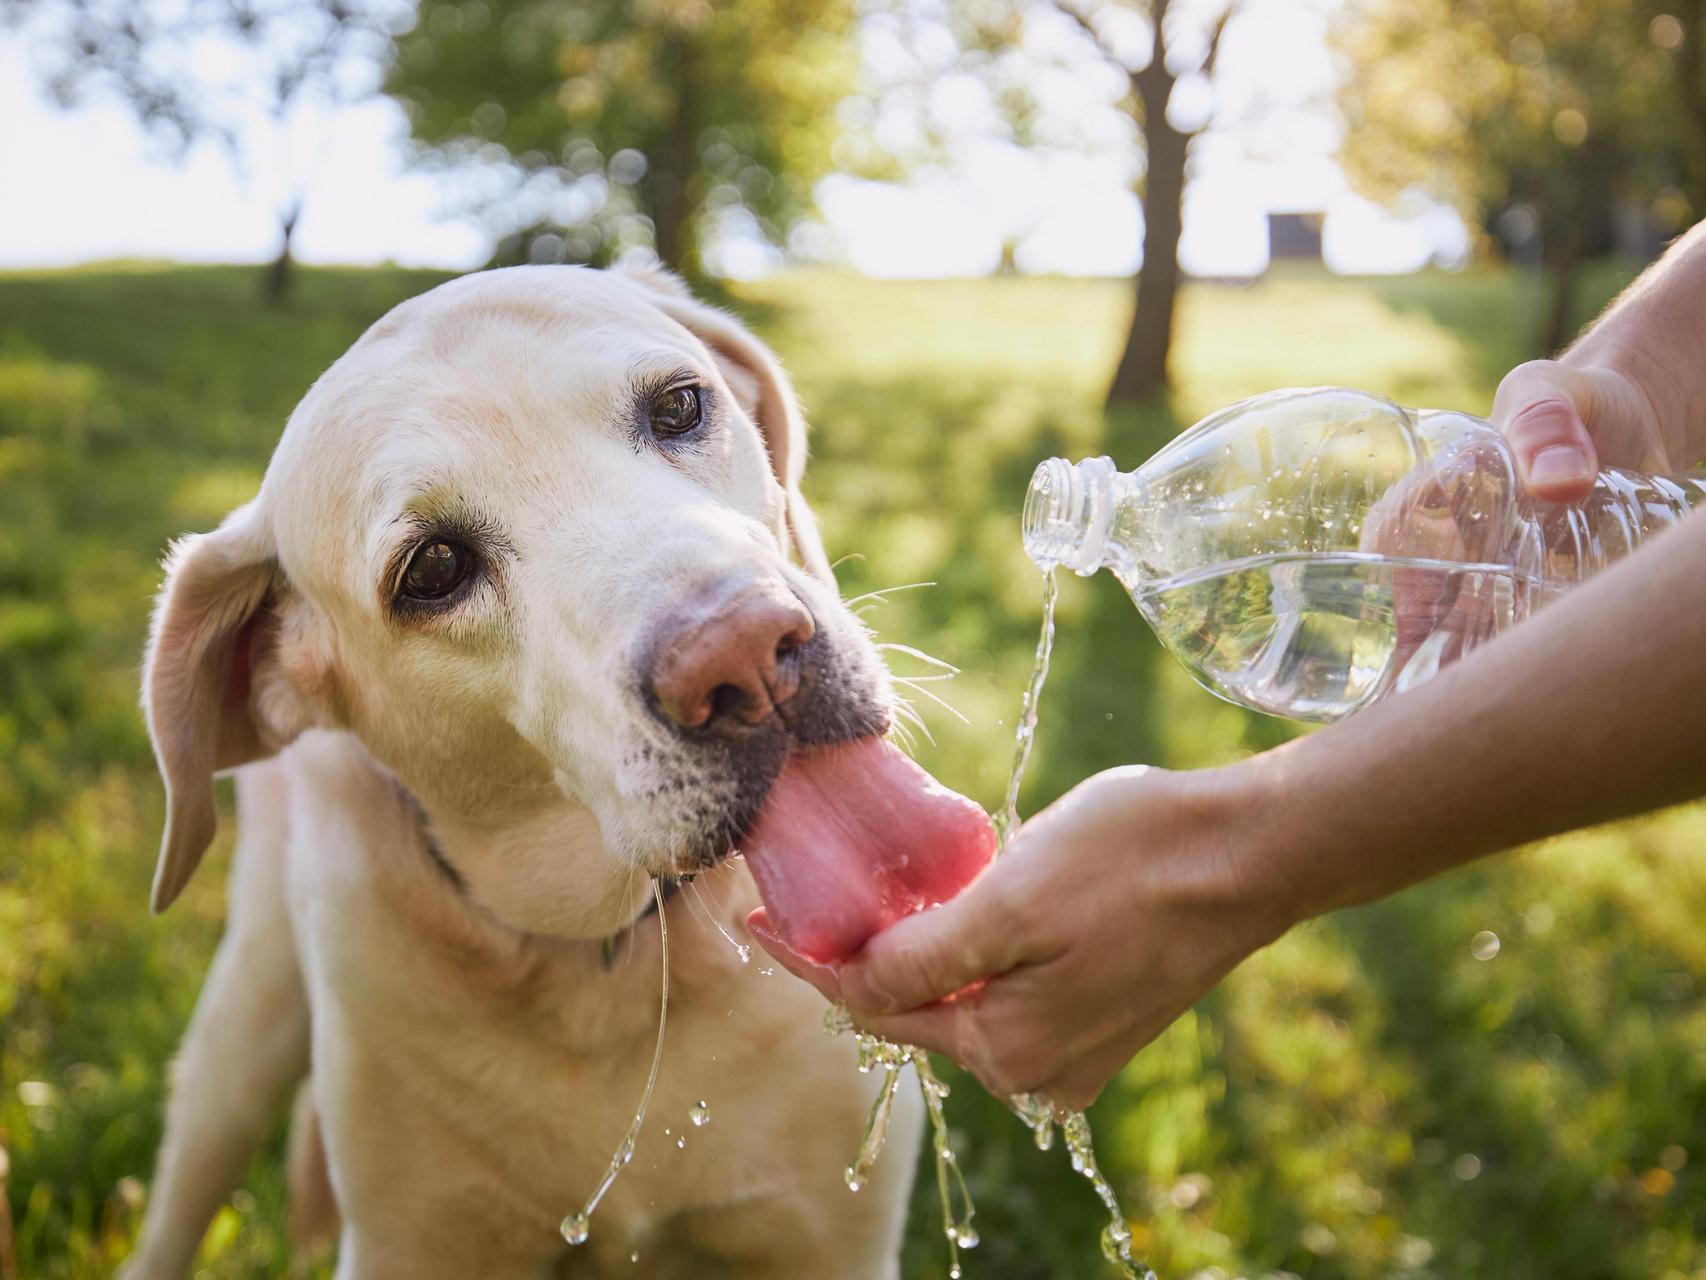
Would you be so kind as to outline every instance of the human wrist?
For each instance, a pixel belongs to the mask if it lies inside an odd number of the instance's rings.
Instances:
[[[1230,765],[1183,775],[1191,790],[1191,810],[1204,837],[1199,893],[1221,913],[1242,919],[1251,949],[1270,943],[1296,924],[1318,913],[1304,889],[1305,879],[1297,873],[1293,841],[1287,823],[1288,804],[1274,760],[1281,752],[1271,752]]]
[[[1638,412],[1645,416],[1667,445],[1665,462],[1674,470],[1682,470],[1706,459],[1706,366],[1698,357],[1699,334],[1706,323],[1695,280],[1705,274],[1696,264],[1687,280],[1681,272],[1658,272],[1659,278],[1644,288],[1638,285],[1559,357],[1558,363],[1611,382]],[[1704,248],[1696,250],[1696,257],[1706,255]],[[1679,301],[1679,290],[1689,296]]]
[[[1317,916],[1377,899],[1406,882],[1401,867],[1412,859],[1418,824],[1393,821],[1410,804],[1401,784],[1375,802],[1368,779],[1390,773],[1386,739],[1370,740],[1359,726],[1337,726],[1305,736],[1221,770],[1220,787],[1241,818],[1238,866],[1245,896],[1263,903],[1278,933]]]
[[[1559,364],[1576,370],[1596,381],[1596,401],[1602,413],[1618,411],[1625,417],[1649,423],[1660,439],[1674,443],[1687,456],[1667,459],[1677,469],[1690,465],[1706,447],[1706,425],[1696,422],[1700,409],[1706,406],[1706,379],[1691,393],[1666,351],[1642,340],[1641,334],[1631,326],[1617,326],[1631,331],[1599,338],[1597,333],[1560,357]]]

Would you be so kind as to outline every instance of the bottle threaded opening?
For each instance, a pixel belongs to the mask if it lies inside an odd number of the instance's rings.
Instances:
[[[1046,460],[1037,467],[1026,495],[1021,532],[1027,553],[1045,571],[1064,566],[1084,576],[1093,573],[1102,565],[1115,499],[1113,488],[1118,473],[1111,459],[1097,456],[1073,464],[1059,458]]]
[[[1073,468],[1063,459],[1053,458],[1040,463],[1033,474],[1024,504],[1022,520],[1022,540],[1027,553],[1041,568],[1050,569],[1071,559],[1082,530],[1082,521],[1074,519],[1075,491]]]

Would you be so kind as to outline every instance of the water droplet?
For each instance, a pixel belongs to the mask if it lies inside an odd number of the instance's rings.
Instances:
[[[692,1123],[695,1127],[702,1127],[709,1123],[711,1118],[710,1110],[707,1103],[702,1099],[689,1108],[689,1116]]]
[[[584,1243],[589,1237],[589,1220],[585,1214],[577,1211],[564,1217],[560,1225],[560,1233],[568,1244],[577,1246]]]
[[[775,972],[774,966],[763,966],[758,971],[762,976],[766,977],[773,976]]]
[[[1475,934],[1471,942],[1471,954],[1477,961],[1489,961],[1499,954],[1501,945],[1499,937],[1491,931],[1484,930]]]
[[[676,1143],[678,1149],[684,1150],[685,1146],[685,1137],[678,1137]]]
[[[859,1177],[856,1167],[850,1166],[845,1170],[844,1179],[849,1190],[856,1193],[861,1189],[863,1184]]]
[[[633,1264],[637,1264],[639,1260],[639,1254],[637,1250],[630,1252],[629,1261]]]
[[[736,951],[742,964],[750,963],[752,955],[752,950],[750,946],[746,944],[736,944]]]
[[[1106,1260],[1117,1265],[1129,1261],[1129,1251],[1130,1235],[1128,1231],[1111,1223],[1103,1229],[1101,1237],[1101,1252]]]
[[[1455,1177],[1462,1181],[1470,1181],[1478,1177],[1482,1169],[1482,1163],[1479,1157],[1471,1153],[1467,1153],[1458,1157],[1453,1163],[1452,1170]]]

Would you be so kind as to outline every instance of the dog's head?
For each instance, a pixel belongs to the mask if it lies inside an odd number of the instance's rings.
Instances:
[[[493,834],[488,846],[458,868],[476,895],[522,925],[587,936],[608,930],[641,875],[688,873],[723,856],[751,821],[790,749],[881,733],[889,720],[890,688],[870,642],[840,601],[800,484],[806,440],[791,388],[770,352],[730,316],[694,301],[674,278],[549,267],[488,272],[455,281],[396,307],[318,381],[292,416],[257,497],[214,531],[176,546],[155,618],[143,693],[169,806],[153,901],[158,911],[179,894],[214,832],[213,773],[274,753],[309,727],[348,728],[432,810]],[[527,843],[501,837],[568,804],[599,837]],[[565,898],[535,912],[522,905],[543,895]]]

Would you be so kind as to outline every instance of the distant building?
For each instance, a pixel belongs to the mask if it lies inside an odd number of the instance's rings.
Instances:
[[[1268,216],[1269,260],[1308,260],[1318,262],[1322,260],[1322,232],[1325,216],[1324,212],[1270,212]]]

